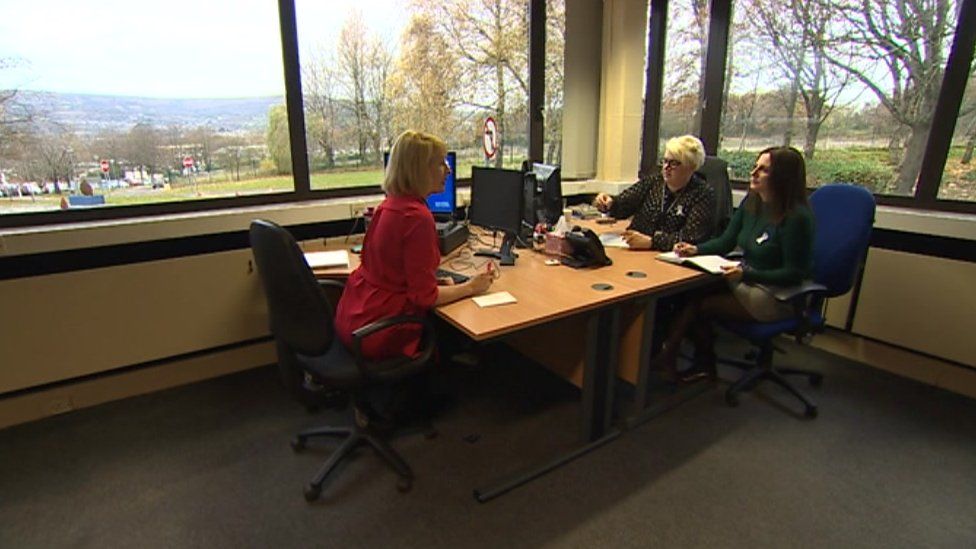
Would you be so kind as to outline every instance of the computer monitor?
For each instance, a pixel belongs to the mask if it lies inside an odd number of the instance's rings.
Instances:
[[[456,175],[456,153],[453,151],[448,151],[446,160],[450,168],[450,174],[446,177],[444,191],[430,195],[426,199],[428,207],[436,219],[445,221],[452,220],[457,208]],[[390,152],[384,152],[384,170],[388,164]]]
[[[562,213],[561,171],[559,165],[550,165],[538,163],[532,163],[532,171],[535,175],[540,199],[537,206],[539,218],[549,224],[555,224]]]
[[[469,218],[471,224],[493,230],[498,230],[504,233],[503,243],[499,252],[479,251],[475,255],[489,255],[498,258],[502,265],[513,265],[516,255],[511,251],[523,222],[524,182],[524,173],[519,170],[488,168],[472,166],[471,199]]]

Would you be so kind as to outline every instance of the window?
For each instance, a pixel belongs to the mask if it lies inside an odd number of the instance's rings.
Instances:
[[[546,53],[544,139],[543,161],[548,164],[562,164],[562,140],[564,99],[564,70],[566,29],[565,0],[546,0]]]
[[[473,4],[460,0],[437,2],[409,2],[404,0],[334,1],[297,0],[296,7],[309,162],[312,189],[331,189],[380,184],[384,154],[403,130],[414,129],[435,133],[458,153],[458,177],[470,177],[471,165],[484,163],[482,130],[486,116],[493,116],[500,129],[499,161],[508,166],[519,165],[526,155],[527,99],[527,1],[517,0]]]
[[[658,159],[663,155],[663,148],[667,140],[673,137],[688,134],[698,135],[701,127],[701,86],[704,79],[703,71],[705,60],[709,22],[708,16],[709,4],[708,0],[675,0],[669,2],[665,53],[664,82],[662,96],[659,150]]]
[[[107,206],[151,204],[293,191],[287,163],[289,150],[287,117],[280,116],[284,102],[284,82],[277,6],[275,2],[215,0],[125,3],[94,0],[64,3],[51,0],[38,0],[27,3],[0,3],[0,19],[9,23],[0,35],[0,209],[0,215],[58,210],[77,194],[100,195]]]
[[[938,199],[958,200],[971,202],[976,201],[976,155],[976,98],[976,71],[970,73],[955,129],[938,194]]]
[[[807,160],[810,186],[839,181],[861,184],[880,194],[913,195],[941,85],[943,72],[956,25],[957,5],[951,0],[896,0],[891,2],[772,0],[739,0],[734,6],[736,12],[730,35],[729,79],[722,121],[720,154],[730,161],[734,177],[745,179],[757,151],[767,146],[788,144],[802,150]]]

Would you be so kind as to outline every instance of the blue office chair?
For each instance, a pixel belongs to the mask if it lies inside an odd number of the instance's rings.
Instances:
[[[718,362],[746,369],[743,375],[726,390],[726,401],[731,406],[737,406],[739,392],[751,390],[763,381],[770,380],[785,389],[805,404],[805,416],[812,419],[818,415],[817,407],[788,382],[786,375],[805,375],[813,387],[822,384],[822,374],[806,370],[774,367],[772,363],[774,351],[783,351],[775,346],[774,338],[783,334],[792,334],[799,343],[807,342],[814,333],[822,332],[825,323],[823,308],[826,298],[835,297],[845,294],[853,287],[869,243],[875,212],[875,203],[872,194],[862,187],[846,184],[830,184],[817,189],[810,197],[810,205],[816,221],[814,249],[814,266],[813,281],[794,287],[774,290],[774,295],[780,301],[793,303],[796,313],[795,317],[775,322],[722,322],[723,327],[750,342],[758,348],[754,362],[745,362],[723,359]]]

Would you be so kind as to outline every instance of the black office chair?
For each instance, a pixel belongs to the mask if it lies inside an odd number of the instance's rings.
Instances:
[[[354,407],[355,422],[353,427],[320,427],[300,432],[291,443],[295,452],[304,449],[307,438],[322,436],[348,437],[326,462],[304,490],[306,500],[313,501],[319,497],[324,479],[342,459],[362,443],[368,443],[400,477],[396,487],[403,493],[412,487],[413,474],[409,466],[388,443],[374,425],[375,416],[365,397],[365,390],[370,387],[394,382],[423,372],[431,363],[435,345],[433,328],[426,318],[403,316],[380,320],[354,331],[354,348],[351,353],[335,338],[333,322],[334,311],[322,287],[342,284],[335,281],[316,281],[298,245],[288,231],[270,221],[256,220],[250,224],[250,241],[259,275],[267,298],[272,333],[276,341],[280,368],[292,371],[290,378],[305,377],[312,383],[323,387],[348,391]],[[405,323],[420,324],[423,330],[420,355],[415,358],[400,357],[378,361],[368,361],[361,356],[361,343],[364,338],[381,330]]]
[[[716,200],[716,216],[712,234],[717,235],[722,233],[730,222],[733,211],[732,200],[732,191],[728,173],[728,162],[716,156],[706,156],[704,163],[696,173],[705,178],[714,191]]]
[[[814,418],[818,415],[818,408],[791,384],[785,376],[799,375],[807,378],[811,385],[820,386],[823,378],[821,373],[795,368],[780,368],[773,365],[774,351],[781,351],[774,343],[779,335],[791,335],[800,343],[806,342],[814,334],[822,331],[826,323],[823,312],[825,299],[846,294],[854,285],[869,245],[875,213],[875,202],[872,194],[862,187],[845,184],[831,184],[820,187],[810,197],[810,205],[816,221],[814,245],[814,272],[812,281],[789,288],[779,288],[774,291],[775,299],[793,304],[796,316],[775,322],[722,322],[723,327],[750,342],[758,349],[752,362],[720,359],[720,362],[746,370],[726,391],[726,400],[730,406],[738,405],[739,393],[750,391],[763,381],[769,380],[782,387],[803,403],[805,417]]]

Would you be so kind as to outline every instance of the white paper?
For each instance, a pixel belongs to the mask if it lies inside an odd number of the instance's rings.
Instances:
[[[471,298],[480,307],[488,307],[502,305],[517,302],[516,298],[506,291],[502,291]]]
[[[630,248],[629,244],[625,241],[620,233],[610,232],[599,234],[599,238],[604,247],[619,248],[629,249]]]
[[[564,214],[557,221],[553,229],[552,233],[558,236],[564,236],[566,232],[570,230],[569,224]]]
[[[667,252],[661,253],[656,257],[657,259],[671,263],[680,264],[684,258],[683,258],[675,252],[671,251]]]
[[[337,250],[333,251],[309,252],[304,254],[306,260],[311,268],[349,267],[349,258],[347,250]]]

